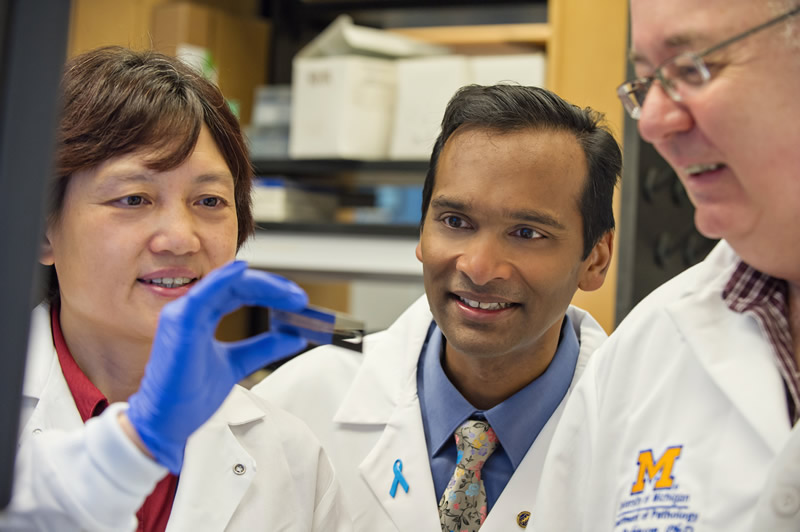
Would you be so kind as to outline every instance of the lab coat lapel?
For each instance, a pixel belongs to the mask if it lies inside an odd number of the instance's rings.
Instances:
[[[269,470],[258,473],[255,460],[240,443],[234,433],[234,427],[262,419],[265,413],[251,402],[238,402],[235,409],[224,406],[190,438],[186,447],[184,464],[181,473],[172,513],[166,532],[193,530],[225,530],[232,516],[257,474],[269,474]]]
[[[518,523],[523,511],[529,514],[528,526],[535,520],[535,516],[530,516],[537,497],[538,489],[546,454],[559,420],[565,407],[568,395],[562,401],[539,433],[518,467],[489,513],[486,520],[481,528],[481,532],[505,531],[525,528]],[[573,386],[582,372],[582,368],[577,368],[572,383]]]
[[[386,331],[378,337],[361,367],[334,418],[336,423],[384,425],[379,439],[359,465],[359,471],[369,488],[398,530],[439,530],[438,507],[429,462],[416,386],[416,370],[422,346],[432,319],[424,294]],[[410,487],[407,494],[399,484],[394,497],[389,494],[395,478],[394,465],[397,460],[402,461],[402,475]],[[398,357],[389,353],[400,349],[404,351]]]
[[[416,387],[414,383],[412,396],[399,404],[388,421],[379,440],[359,466],[360,472],[374,495],[393,522],[398,530],[438,530],[440,526],[438,516],[438,508],[427,451],[419,403],[416,394]],[[389,493],[395,478],[394,465],[397,460],[402,460],[402,475],[410,487],[407,493],[399,485],[393,498]]]
[[[51,338],[49,309],[43,305],[36,308],[32,314],[30,341],[23,391],[26,403],[35,401],[35,407],[27,420],[23,419],[24,425],[20,433],[19,446],[23,445],[35,432],[55,428],[67,430],[78,428],[83,424],[60,366]]]
[[[401,397],[408,397],[409,385],[412,394],[416,395],[416,370],[422,347],[432,320],[426,297],[423,295],[387,330],[376,339],[376,344],[368,349],[371,354],[365,358],[333,419],[334,423],[375,424],[385,424],[389,418],[393,416]],[[404,351],[399,357],[391,353],[398,350]]]
[[[519,529],[518,518],[522,512],[532,512],[535,501],[547,446],[537,445],[538,438],[529,450],[488,514],[487,518],[481,528],[481,532],[505,531]],[[547,444],[552,436],[552,427],[547,437]]]
[[[789,433],[789,428],[784,387],[770,346],[765,340],[755,319],[747,315],[734,312],[727,307],[721,297],[721,289],[712,286],[701,292],[687,296],[670,306],[667,310],[693,353],[705,368],[708,374],[774,453],[778,452]],[[725,272],[725,279],[716,279],[716,283],[724,282],[729,274]],[[775,405],[775,408],[764,408],[764,404]]]

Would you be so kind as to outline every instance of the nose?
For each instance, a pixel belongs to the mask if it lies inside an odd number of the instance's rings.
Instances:
[[[677,102],[672,99],[658,81],[655,81],[650,88],[643,103],[638,123],[639,132],[643,139],[653,144],[666,139],[675,134],[689,130],[693,125],[693,118],[686,105],[682,102]]]
[[[189,207],[181,205],[182,206],[165,206],[158,213],[154,232],[150,241],[150,248],[153,253],[169,253],[175,255],[184,255],[199,252],[201,244],[197,229],[197,223]]]
[[[508,260],[504,246],[496,239],[490,236],[476,236],[466,243],[456,262],[456,269],[468,277],[473,284],[480,286],[485,285],[494,280],[508,280],[511,276],[513,267]]]

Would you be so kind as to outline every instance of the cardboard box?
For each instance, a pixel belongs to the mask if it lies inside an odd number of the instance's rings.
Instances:
[[[504,82],[511,82],[528,86],[545,87],[546,69],[546,59],[544,51],[535,53],[482,56],[476,56],[470,57],[470,67],[472,74],[472,82],[483,85],[491,85]]]
[[[68,55],[72,57],[78,54],[101,46],[116,45],[137,49],[147,49],[151,47],[150,34],[151,15],[155,6],[166,0],[73,0],[70,12],[70,23],[68,43]]]
[[[293,62],[292,99],[292,119],[290,133],[290,155],[296,159],[334,158],[376,160],[388,158],[395,99],[395,58],[445,53],[446,49],[379,30],[355,26],[349,16],[342,15],[296,55]]]
[[[249,123],[252,114],[253,96],[256,88],[266,82],[267,55],[269,26],[266,21],[251,17],[243,17],[218,9],[188,2],[172,2],[158,5],[154,9],[152,27],[153,47],[165,53],[181,57],[201,68],[212,80],[216,81],[243,124]]]
[[[250,17],[259,15],[261,6],[260,0],[191,0],[192,3],[220,9],[237,15]],[[181,1],[179,0],[167,0],[170,1]]]
[[[439,132],[442,119],[447,104],[457,90],[470,82],[471,77],[468,57],[459,55],[447,55],[437,57],[402,59],[397,61],[397,85],[394,122],[390,154],[390,159],[399,160],[428,160]]]

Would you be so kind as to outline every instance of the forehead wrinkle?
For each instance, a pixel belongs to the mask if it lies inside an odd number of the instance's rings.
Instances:
[[[722,39],[716,39],[706,34],[691,29],[666,37],[661,41],[659,51],[666,50],[665,57],[656,64],[649,60],[644,53],[633,47],[628,51],[628,59],[635,65],[656,67],[683,52],[689,51],[696,52],[700,52]]]
[[[195,181],[200,184],[211,184],[218,183],[226,185],[233,182],[233,175],[229,172],[210,172],[202,174],[195,178]]]
[[[703,40],[698,36],[694,36],[691,34],[680,34],[668,38],[663,41],[661,46],[666,50],[670,50],[672,54],[676,55],[684,50],[698,47],[698,43]],[[652,63],[645,55],[634,48],[631,48],[628,54],[628,58],[632,63],[637,64],[652,65]]]
[[[134,165],[134,168],[114,170],[102,175],[101,181],[98,190],[101,193],[108,189],[112,190],[119,185],[132,184],[149,184],[157,181],[158,172]],[[226,186],[233,183],[233,176],[228,172],[208,172],[195,177],[194,182],[197,184],[218,184]]]
[[[100,183],[99,190],[101,191],[107,188],[112,188],[121,184],[138,184],[149,183],[154,180],[153,172],[141,167],[135,167],[128,169],[115,169],[108,172],[100,172]]]

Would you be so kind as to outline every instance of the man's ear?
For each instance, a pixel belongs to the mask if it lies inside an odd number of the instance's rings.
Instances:
[[[49,228],[48,228],[42,238],[39,255],[39,261],[42,265],[49,266],[54,265],[54,256],[51,241],[51,232]]]
[[[603,284],[609,268],[613,252],[614,230],[609,230],[602,236],[592,249],[588,257],[584,260],[578,286],[581,290],[588,291],[593,291],[599,289]]]

